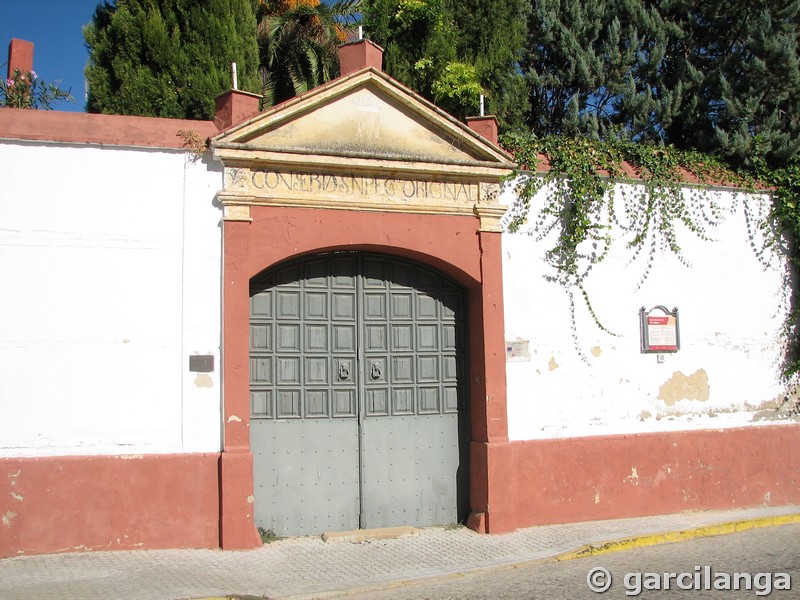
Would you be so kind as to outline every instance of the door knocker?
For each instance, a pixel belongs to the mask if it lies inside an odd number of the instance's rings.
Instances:
[[[348,363],[341,363],[339,366],[339,377],[341,380],[345,380],[349,378],[350,374],[350,367]]]
[[[371,365],[371,377],[374,379],[378,379],[380,378],[382,374],[381,367],[380,363],[374,361]]]

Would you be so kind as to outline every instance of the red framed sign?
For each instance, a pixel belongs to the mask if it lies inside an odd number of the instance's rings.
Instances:
[[[680,347],[678,307],[669,312],[663,305],[658,305],[647,311],[645,307],[640,308],[640,337],[642,353],[660,353],[677,352]],[[660,311],[660,314],[650,315],[655,311]]]

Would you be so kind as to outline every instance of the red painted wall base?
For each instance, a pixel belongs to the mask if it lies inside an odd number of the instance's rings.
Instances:
[[[691,510],[741,508],[760,505],[800,504],[800,424],[719,430],[509,442],[471,443],[471,457],[489,477],[472,480],[473,512],[469,525],[481,531],[499,533],[534,525],[665,514]],[[221,462],[221,454],[118,456],[91,456],[0,459],[0,557],[83,550],[213,547],[244,548],[259,545],[252,523],[250,487],[231,489],[222,498],[222,518],[220,522],[220,476],[251,482],[252,462],[248,452]]]
[[[800,504],[800,424],[732,429],[542,440],[487,444],[489,478],[487,528],[490,533],[504,532],[527,526],[675,513],[690,510],[743,508],[764,505]]]
[[[0,557],[85,550],[219,547],[219,529],[218,454],[48,457],[44,458],[0,458]]]

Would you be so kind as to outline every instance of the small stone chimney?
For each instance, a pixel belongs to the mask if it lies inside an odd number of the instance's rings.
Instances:
[[[345,76],[365,68],[370,67],[378,70],[382,70],[383,49],[372,41],[364,39],[361,39],[354,42],[347,43],[342,45],[339,50],[340,66],[340,76]]]
[[[469,128],[485,138],[493,144],[498,145],[498,122],[495,116],[491,115],[486,116],[476,117],[467,117],[466,121]]]
[[[259,108],[261,99],[260,95],[244,91],[232,89],[216,97],[215,102],[216,107],[214,123],[220,130],[224,130],[241,123],[256,115],[260,112]]]
[[[28,41],[12,38],[9,46],[7,79],[12,78],[15,69],[18,69],[20,73],[27,73],[33,70],[33,54],[34,44]]]

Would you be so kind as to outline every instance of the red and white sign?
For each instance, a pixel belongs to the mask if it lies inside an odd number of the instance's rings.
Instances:
[[[647,329],[648,351],[678,351],[676,316],[647,316]]]

